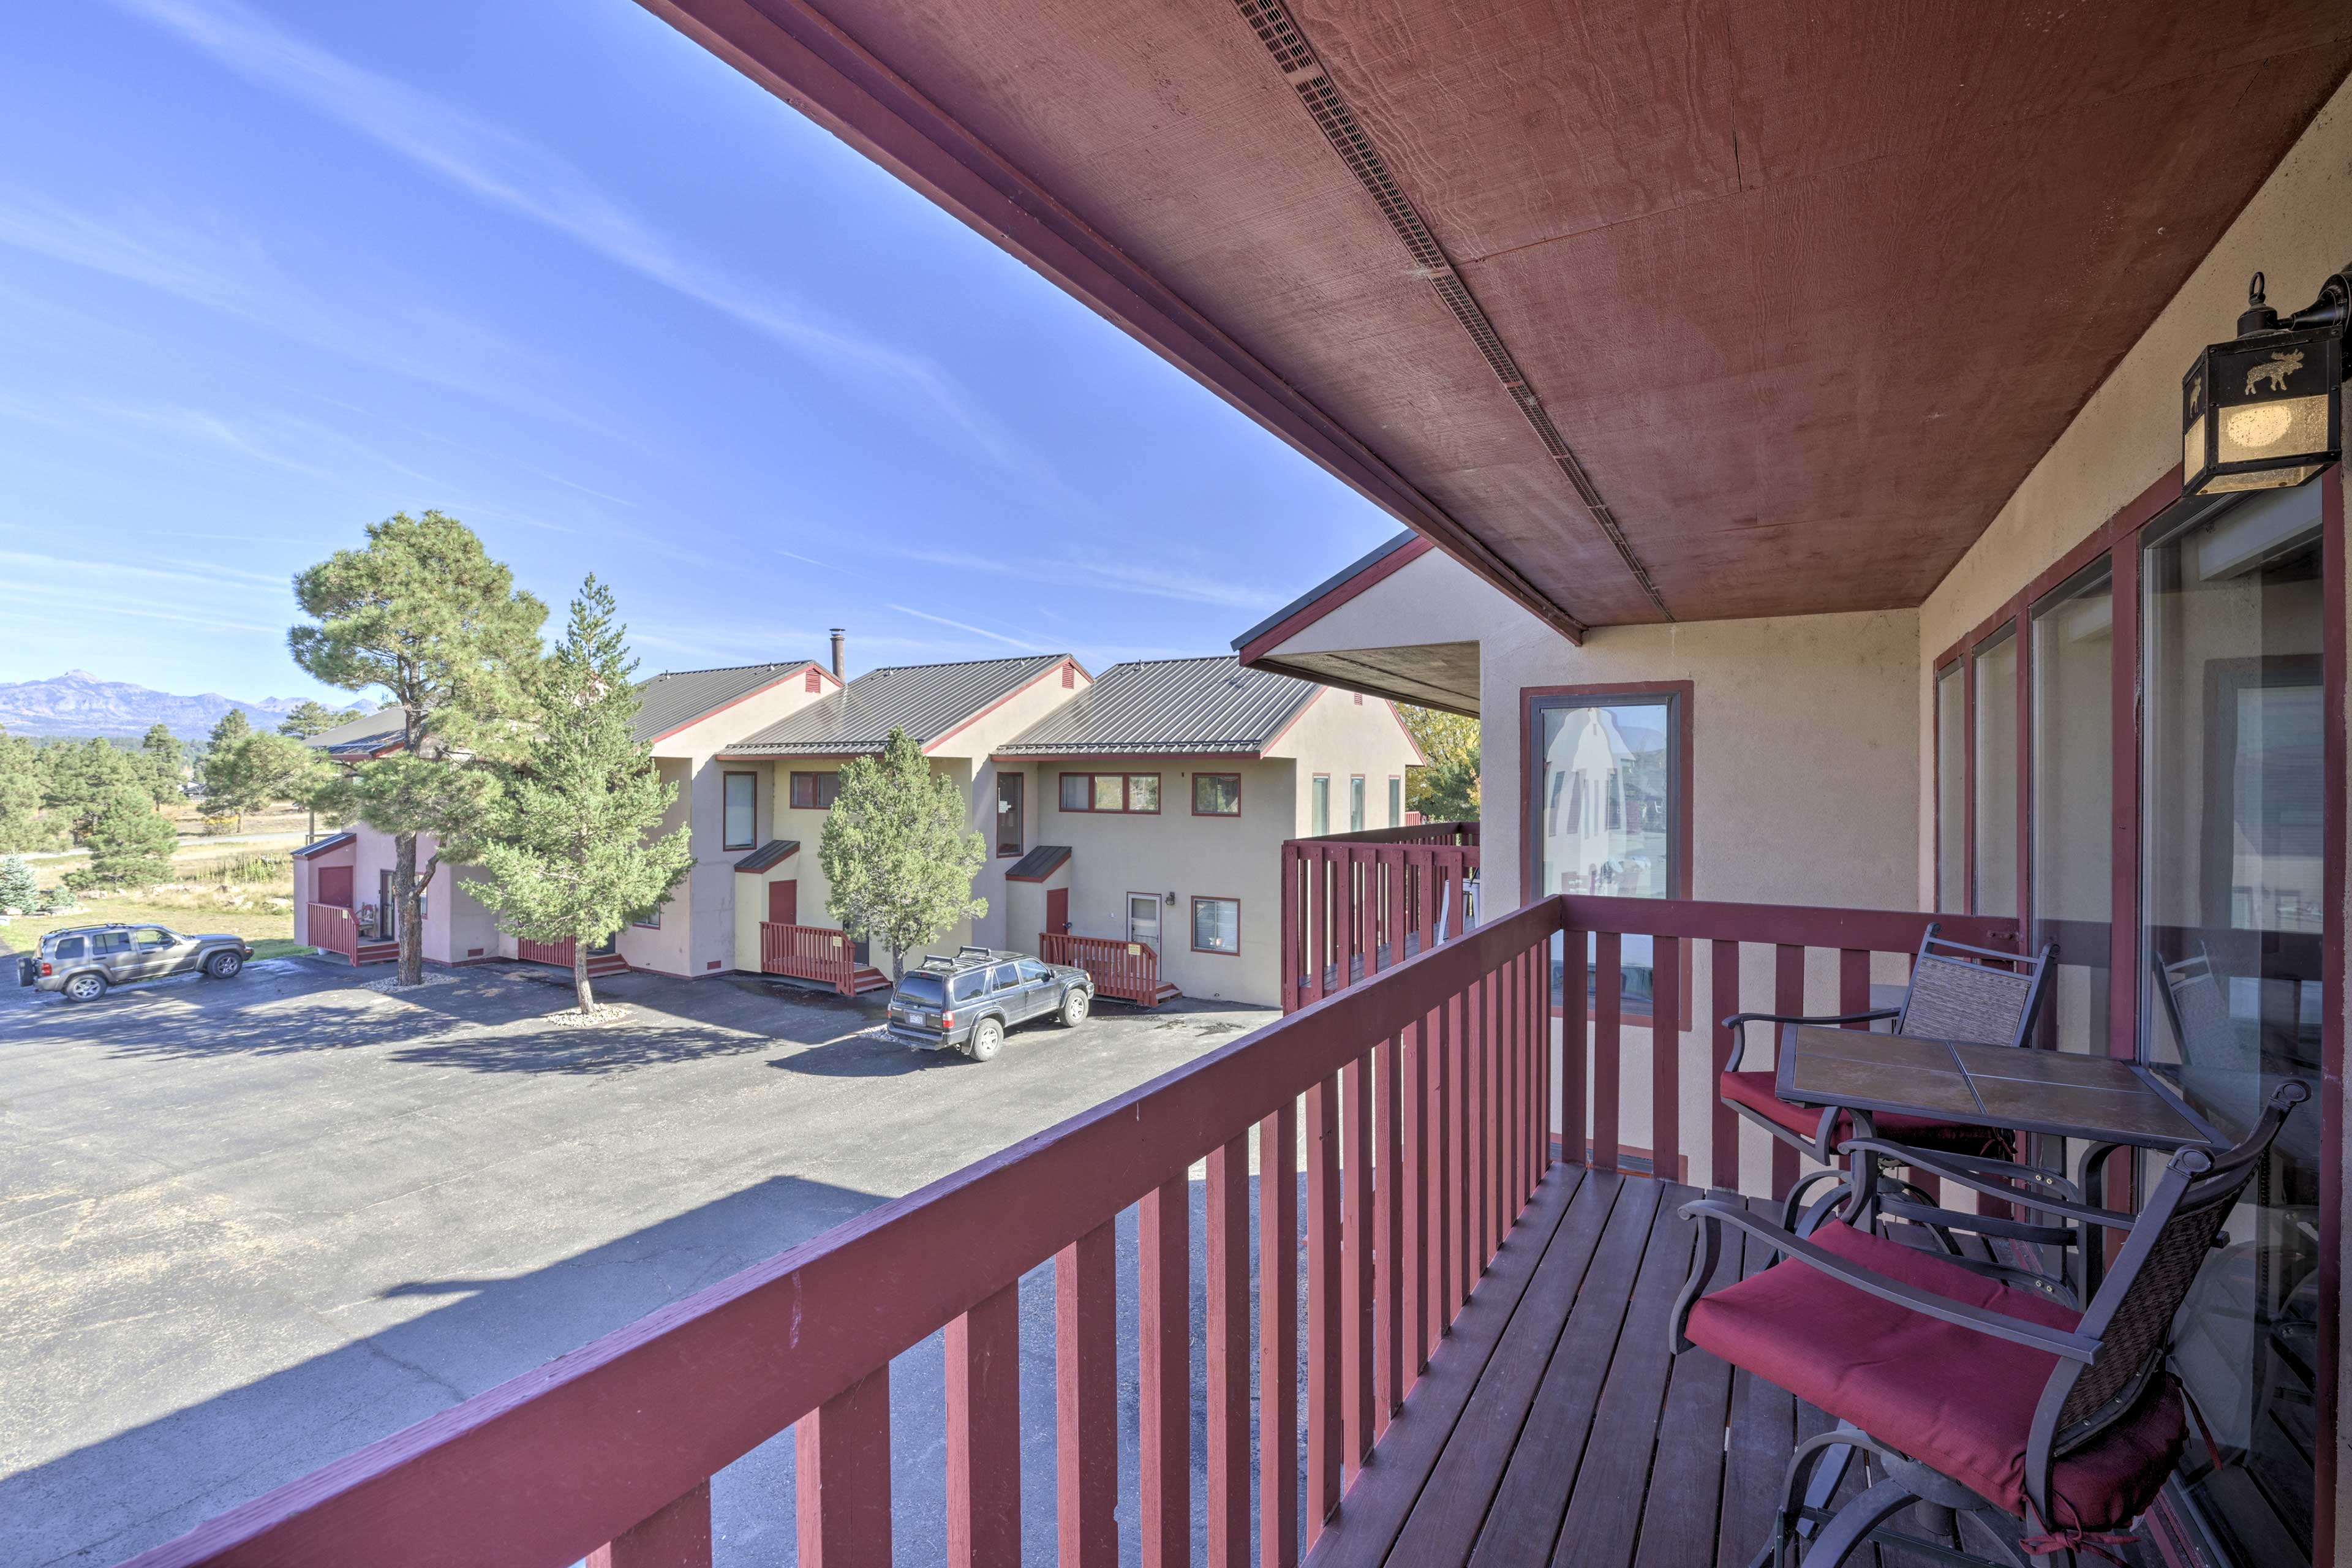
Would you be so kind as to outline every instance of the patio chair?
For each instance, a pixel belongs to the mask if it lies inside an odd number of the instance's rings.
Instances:
[[[1853,1132],[1851,1116],[1842,1109],[1800,1106],[1779,1098],[1774,1072],[1740,1070],[1750,1023],[1836,1025],[1893,1021],[1895,1034],[2021,1047],[2029,1040],[2044,998],[2055,945],[2046,945],[2032,959],[1941,939],[1937,922],[1929,922],[1922,938],[1903,1005],[1847,1015],[1802,1016],[1741,1012],[1722,1021],[1734,1038],[1719,1084],[1721,1102],[1775,1138],[1829,1168],[1793,1184],[1783,1209],[1782,1228],[1809,1232],[1837,1201],[1838,1189],[1817,1201],[1801,1226],[1798,1224],[1808,1189],[1824,1180],[1843,1182],[1834,1151]],[[1874,1131],[1899,1143],[1998,1158],[2014,1152],[2013,1135],[1999,1130],[1892,1114],[1874,1115]],[[1896,1186],[1924,1199],[1925,1194],[1899,1182]]]
[[[2010,1185],[1947,1176],[2076,1226],[2096,1246],[2095,1228],[2126,1232],[2119,1257],[2084,1311],[1953,1267],[1949,1260],[1834,1220],[1806,1239],[1751,1216],[1738,1196],[1721,1193],[1682,1208],[1703,1226],[1693,1270],[1672,1315],[1671,1344],[1676,1354],[1696,1344],[1818,1406],[1842,1425],[1795,1447],[1773,1536],[1755,1563],[1835,1568],[1869,1540],[1926,1546],[1939,1561],[1998,1564],[1961,1551],[1958,1514],[1977,1513],[2035,1564],[2075,1568],[2084,1551],[2111,1558],[2179,1461],[2185,1443],[2184,1399],[2166,1367],[2171,1325],[2226,1217],[2307,1088],[2294,1079],[2278,1086],[2250,1136],[2226,1152],[2193,1147],[2176,1152],[2137,1217],[2053,1197],[2023,1198]],[[1726,1226],[1764,1239],[1781,1254],[1768,1268],[1711,1294],[1701,1295],[1720,1258]],[[1824,1506],[1846,1461],[1858,1455],[1877,1479],[1833,1513]],[[1895,1512],[1917,1503],[1926,1540],[1887,1527]],[[1824,1485],[1816,1472],[1832,1449],[1843,1449]]]

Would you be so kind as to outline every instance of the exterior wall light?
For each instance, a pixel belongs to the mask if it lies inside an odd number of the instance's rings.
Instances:
[[[2347,326],[2352,326],[2352,265],[2327,279],[2314,304],[2284,319],[2265,303],[2263,274],[2252,277],[2248,310],[2239,317],[2237,338],[2206,347],[2193,363],[2182,384],[2183,493],[2194,495],[2292,487],[2308,480],[2339,458],[2342,451],[2342,384]]]
[[[1166,907],[1174,908],[1178,903],[1178,894],[1171,889],[1164,894]]]

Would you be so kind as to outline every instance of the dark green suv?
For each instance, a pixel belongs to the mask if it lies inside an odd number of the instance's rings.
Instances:
[[[1068,1027],[1084,1021],[1096,992],[1091,977],[1081,968],[1052,964],[1015,952],[966,945],[951,957],[933,954],[901,976],[889,1002],[888,1036],[920,1050],[961,1049],[977,1061],[992,1060],[1001,1050],[1007,1029],[1024,1023],[1051,1016]]]

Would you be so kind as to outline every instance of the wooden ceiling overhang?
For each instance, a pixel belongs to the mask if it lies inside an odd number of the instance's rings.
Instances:
[[[1571,638],[1593,626],[1916,605],[1938,582],[2201,258],[2352,66],[2352,5],[2274,0],[641,0],[644,4],[1078,297]]]

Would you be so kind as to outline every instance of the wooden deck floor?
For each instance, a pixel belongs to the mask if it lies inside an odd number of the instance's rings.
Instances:
[[[1818,1410],[1696,1348],[1678,1358],[1668,1354],[1667,1318],[1695,1254],[1696,1228],[1677,1210],[1700,1193],[1687,1186],[1558,1165],[1347,1496],[1338,1521],[1308,1554],[1310,1567],[1567,1564],[1590,1568],[1744,1568],[1766,1541],[1781,1479],[1795,1441],[1832,1425]],[[1747,1254],[1727,1247],[1717,1281],[1765,1265],[1768,1250],[1752,1242]],[[1875,1563],[1869,1548],[1851,1561]]]

